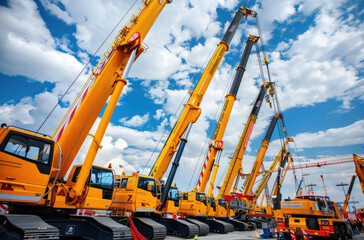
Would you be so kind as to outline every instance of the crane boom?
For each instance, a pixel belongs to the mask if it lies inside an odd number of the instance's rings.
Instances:
[[[259,151],[251,173],[248,178],[247,183],[244,187],[243,192],[243,194],[248,195],[251,193],[256,177],[257,177],[260,166],[261,165],[265,155],[266,151],[268,148],[271,137],[277,121],[282,116],[279,114],[275,114],[273,118],[272,119],[266,134],[264,138],[261,146]]]
[[[284,174],[283,175],[281,180],[280,178],[280,183],[276,182],[276,183],[272,192],[272,196],[277,196],[278,192],[278,188],[280,188],[283,182],[290,165],[293,161],[293,158],[291,157],[289,151],[286,156],[288,156],[286,157],[290,159],[289,160],[287,166],[284,170]],[[280,164],[279,169],[283,170],[286,161],[285,161]]]
[[[347,192],[344,203],[341,209],[343,212],[347,210],[346,209],[348,205],[352,190],[355,182],[356,176],[357,175],[353,175],[349,186]]]
[[[133,63],[144,50],[142,42],[166,4],[173,0],[144,0],[125,27],[121,30],[110,47],[96,67],[52,138],[39,133],[12,127],[0,129],[0,160],[8,163],[0,168],[0,184],[8,187],[0,189],[0,202],[7,202],[9,206],[9,214],[5,217],[10,224],[6,226],[2,223],[1,230],[5,238],[27,238],[38,239],[40,235],[48,239],[53,239],[82,236],[88,239],[98,238],[109,239],[119,236],[131,237],[131,230],[106,217],[101,221],[71,217],[80,208],[107,210],[113,202],[116,193],[114,189],[114,177],[112,169],[92,166],[107,127],[124,87],[127,83],[127,76]],[[95,135],[85,159],[81,165],[74,165],[70,171],[69,169],[96,120],[107,102],[108,102]],[[69,172],[66,182],[63,180],[68,170]],[[20,222],[14,219],[19,216],[22,218]]]
[[[136,59],[143,51],[142,42],[165,6],[170,1],[166,0],[161,1],[155,0],[150,1],[143,1],[141,7],[132,18],[129,23],[124,27],[116,37],[107,56],[106,62],[101,63],[102,66],[98,73],[93,72],[91,77],[95,77],[94,83],[87,93],[78,109],[75,113],[62,134],[59,138],[58,142],[62,150],[62,162],[61,169],[59,173],[59,178],[63,178],[66,174],[95,121],[110,96],[116,87],[116,82],[122,75],[126,65],[134,49],[137,49]],[[122,81],[123,87],[127,81]],[[100,139],[95,140],[101,143]]]
[[[269,169],[265,174],[256,190],[255,190],[254,194],[255,196],[253,200],[255,202],[259,197],[264,187],[268,182],[278,162],[281,161],[282,152],[286,152],[285,148],[287,144],[290,140],[291,143],[293,140],[292,138],[287,138],[285,143],[282,147],[280,151],[275,158]],[[285,153],[284,155],[286,155]]]
[[[359,156],[355,154],[353,154],[353,157],[355,166],[355,170],[359,180],[363,193],[364,195],[364,158]]]
[[[229,195],[230,190],[236,177],[241,170],[241,166],[243,155],[247,146],[251,134],[258,115],[268,87],[272,87],[267,83],[262,84],[258,95],[251,112],[249,116],[243,132],[241,136],[238,144],[235,151],[232,159],[230,162],[229,167],[225,175],[223,183],[219,191],[217,198],[223,198],[223,195]]]
[[[215,159],[218,152],[221,152],[223,148],[223,143],[222,139],[233,107],[239,87],[243,77],[251,50],[253,45],[257,42],[259,38],[250,35],[246,41],[246,45],[239,64],[234,80],[232,84],[229,92],[226,96],[226,100],[222,109],[216,129],[209,148],[208,155],[205,159],[208,161],[204,165],[206,164],[206,168],[203,167],[200,176],[203,175],[202,179],[198,181],[199,191],[204,192],[209,178],[211,173],[212,165],[215,161],[214,172],[211,177],[210,185],[209,187],[208,194],[211,198],[218,167],[218,163],[219,159]]]
[[[206,91],[222,59],[229,47],[229,45],[243,17],[247,15],[248,13],[245,7],[241,7],[236,13],[233,19],[222,40],[219,44],[208,64],[199,81],[188,101],[179,119],[174,126],[165,144],[149,175],[157,180],[161,180],[169,165],[173,156],[177,150],[178,145],[180,144],[181,138],[189,125],[196,122],[201,112],[200,105]]]

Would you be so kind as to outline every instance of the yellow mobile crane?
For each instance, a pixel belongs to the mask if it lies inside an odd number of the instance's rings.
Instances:
[[[268,83],[265,83],[261,85],[260,91],[256,100],[253,106],[253,108],[249,116],[243,132],[238,143],[232,159],[230,162],[229,167],[226,174],[222,185],[219,191],[217,198],[223,199],[224,195],[230,195],[230,191],[233,185],[235,179],[241,171],[241,166],[244,153],[247,146],[257,118],[261,105],[266,94],[267,89],[270,89],[268,93],[272,96],[274,93],[274,89],[272,85]],[[236,191],[237,187],[234,187],[234,192]],[[269,98],[266,97],[266,100],[269,100]]]
[[[206,158],[209,166],[213,161],[219,162],[220,157],[223,146],[222,140],[236,97],[246,66],[253,45],[257,42],[259,38],[249,35],[246,45],[233,82],[230,90],[226,97],[213,138],[209,147],[209,154]],[[203,187],[201,185],[198,192],[196,188],[188,192],[183,192],[183,197],[182,199],[180,213],[188,216],[197,217],[203,217],[210,216],[227,218],[227,210],[225,200],[215,200],[212,191],[213,187],[211,184],[209,190],[207,197],[205,196]],[[225,232],[232,227],[220,221],[216,221],[212,219],[199,219],[205,222],[210,226],[211,231]],[[197,200],[203,198],[205,201]],[[205,185],[205,180],[201,181]],[[218,156],[215,160],[216,154]],[[214,179],[210,181],[213,183]],[[201,183],[199,180],[198,185]],[[202,179],[208,179],[206,177]]]
[[[271,87],[271,85],[267,83],[262,84],[257,98],[253,106],[253,108],[248,119],[248,124],[246,124],[243,135],[240,139],[238,146],[244,142],[246,147],[249,138],[258,115],[260,108],[265,96],[267,89]],[[218,196],[216,199],[212,197],[207,197],[208,207],[208,216],[213,217],[221,217],[225,218],[230,216],[230,211],[222,194],[224,187],[226,187],[225,183],[221,188]],[[242,159],[242,154],[237,154],[236,151],[233,158],[230,163],[229,168],[225,176],[225,179],[232,174],[231,173],[234,169],[233,167],[236,162]],[[204,173],[204,169],[203,169],[200,176],[203,182],[199,182],[200,184],[200,189],[204,191],[203,187],[208,179]],[[210,186],[212,187],[216,178],[218,164],[214,164],[215,166],[213,173],[211,177]],[[246,229],[246,226],[238,223],[232,220],[231,223],[234,224],[234,228],[240,230]],[[217,225],[216,228],[221,229],[220,231],[224,232],[222,225]],[[196,206],[191,209],[202,209],[204,206]],[[210,162],[215,159],[209,158]],[[204,166],[207,165],[205,161]],[[197,191],[200,193],[203,191]],[[211,222],[212,225],[215,222]],[[209,226],[213,228],[215,226]],[[213,191],[211,189],[210,193]],[[197,201],[194,202],[198,203]],[[223,182],[226,183],[226,181]]]
[[[121,187],[117,191],[114,201],[110,208],[124,212],[141,213],[141,214],[158,212],[167,213],[175,213],[178,206],[178,196],[172,204],[167,203],[168,196],[170,189],[182,152],[187,141],[187,137],[192,126],[197,120],[201,112],[200,105],[204,95],[216,70],[229,47],[229,45],[243,17],[247,17],[252,11],[242,6],[236,13],[222,40],[219,44],[188,101],[181,115],[172,130],[161,152],[153,166],[149,176],[145,176],[134,173],[130,176],[123,176],[121,180]],[[148,239],[158,232],[153,229],[162,229],[148,219],[148,224],[144,218],[135,218],[135,223],[144,236],[148,235]],[[192,229],[195,224],[189,224],[175,220],[176,224],[187,225],[191,229],[183,230],[176,232],[179,228],[166,224],[163,218],[160,222],[167,227],[169,232],[188,237],[196,233]],[[161,193],[161,181],[174,155],[177,151],[177,147],[179,152],[176,156],[169,175]]]
[[[261,147],[259,151],[255,162],[252,169],[251,173],[248,177],[247,182],[242,192],[245,195],[249,195],[252,193],[252,189],[256,179],[261,164],[262,164],[264,157],[269,145],[270,139],[277,121],[281,116],[280,114],[276,114],[272,119],[266,135],[264,139],[263,140]]]
[[[235,192],[237,188],[238,183],[239,175],[235,175],[233,179],[225,178],[225,180],[230,182],[231,185],[233,181],[237,176],[233,192],[236,197],[245,204],[236,204],[239,205],[246,205],[242,207],[237,207],[235,214],[236,219],[248,223],[250,229],[254,229],[256,227],[255,224],[252,224],[251,217],[248,210],[252,208],[245,207],[247,206],[251,206],[251,202],[253,198],[251,194],[254,183],[263,160],[267,149],[275,126],[277,122],[281,117],[281,114],[275,114],[272,119],[269,126],[259,151],[254,165],[251,172],[246,181],[246,183],[243,189],[242,194],[236,194]],[[225,188],[221,188],[219,194],[219,195],[224,196],[229,196],[229,190]],[[241,173],[242,170],[241,161],[240,159],[240,165],[236,167],[239,169],[235,170],[236,174]],[[240,150],[242,144],[238,144],[238,146],[235,153],[239,154]],[[232,162],[234,163],[230,163],[230,166],[237,163]]]
[[[276,180],[272,194],[273,203],[273,208],[276,209],[278,208],[280,202],[282,197],[280,192],[281,190],[282,185],[287,172],[289,169],[290,164],[294,161],[289,152],[287,154],[288,161],[282,161],[280,163]],[[284,168],[285,170],[281,180],[281,172]],[[285,165],[288,162],[286,169],[285,167]]]
[[[347,208],[351,194],[355,181],[356,177],[356,175],[353,175],[349,186],[345,198],[343,205],[340,210],[342,211],[340,212],[345,212]]]
[[[278,162],[285,161],[286,161],[285,158],[289,157],[288,153],[286,149],[286,144],[287,146],[288,142],[294,142],[293,138],[287,138],[279,153],[278,153],[269,169],[265,174],[262,179],[259,185],[254,192],[254,197],[252,201],[253,204],[256,205],[255,204],[263,190],[263,189],[267,184]],[[254,217],[271,217],[273,216],[272,207],[269,205],[265,206],[267,207],[261,206],[254,206],[254,214],[251,215]],[[282,158],[283,155],[283,160]],[[287,168],[288,170],[288,165]]]
[[[280,203],[280,209],[275,210],[274,213],[277,224],[277,239],[281,240],[286,239],[293,240],[301,238],[302,239],[348,239],[351,235],[348,228],[343,220],[335,202],[331,201],[328,196],[308,195],[301,195],[292,200],[285,200]]]
[[[363,193],[364,195],[364,158],[359,156],[355,154],[353,154],[353,157],[355,166],[355,170],[359,180]]]
[[[165,6],[171,0],[148,0],[143,2],[127,24],[119,33],[109,49],[94,70],[83,93],[79,97],[78,108],[72,105],[68,117],[65,122],[55,139],[42,134],[14,127],[0,129],[0,161],[2,166],[0,170],[0,201],[9,205],[9,214],[1,216],[1,228],[2,236],[14,239],[21,239],[25,238],[34,239],[55,239],[67,237],[78,237],[106,239],[131,239],[130,230],[106,217],[81,218],[69,215],[82,208],[95,209],[108,209],[113,199],[113,175],[111,169],[99,167],[92,165],[106,128],[125,84],[128,73],[133,62],[144,50],[142,42],[157,18]],[[62,181],[68,171],[86,137],[108,99],[109,100],[86,157],[82,165],[73,166],[66,182]]]

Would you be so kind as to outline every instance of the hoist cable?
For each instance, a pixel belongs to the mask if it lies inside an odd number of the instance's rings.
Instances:
[[[93,54],[92,56],[84,66],[80,72],[78,74],[71,84],[67,89],[63,95],[61,97],[48,115],[42,123],[36,132],[38,133],[43,126],[48,120],[49,118],[53,113],[57,107],[62,101],[65,96],[69,91],[81,75],[91,62],[91,59],[94,59],[96,55],[99,51],[101,48],[109,38],[111,35],[123,20],[125,17],[127,15],[137,2],[139,0],[135,0],[134,2],[124,15],[119,21],[108,35],[97,49]]]

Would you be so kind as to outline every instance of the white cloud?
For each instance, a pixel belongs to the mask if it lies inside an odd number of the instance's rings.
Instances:
[[[149,118],[149,114],[148,113],[142,116],[138,115],[133,116],[132,118],[128,120],[125,118],[120,119],[119,122],[120,122],[126,126],[131,127],[139,127],[143,126],[147,121],[148,123]]]
[[[58,82],[64,80],[70,81],[81,70],[82,66],[77,59],[71,55],[55,50],[56,44],[40,15],[34,2],[29,0],[22,1],[12,0],[9,3],[9,8],[0,6],[0,19],[2,23],[0,38],[0,50],[2,54],[0,56],[0,71],[6,75],[15,76],[25,76],[40,82]]]
[[[61,8],[59,7],[64,5],[59,1],[56,3],[52,3],[48,1],[42,0],[41,0],[41,4],[43,5],[45,9],[49,10],[49,11],[60,19],[64,21],[65,23],[69,25],[75,22],[73,20],[70,16],[68,12],[61,9]]]
[[[153,117],[154,119],[158,120],[162,118],[163,117],[165,117],[165,113],[163,109],[158,109]]]
[[[10,123],[14,123],[20,121],[25,124],[33,124],[34,120],[30,113],[31,110],[35,109],[35,108],[31,102],[30,96],[26,98],[23,98],[20,102],[15,105],[11,104],[5,104],[1,106],[0,110],[1,122]]]
[[[364,143],[364,120],[359,120],[347,126],[342,127],[338,128],[332,128],[325,130],[312,133],[307,132],[300,133],[293,137],[297,146],[299,150],[310,148],[325,147],[339,147],[360,144]],[[272,141],[266,154],[268,156],[275,156],[279,151],[281,147],[280,140]]]
[[[148,109],[131,118],[122,118],[123,127],[110,124],[102,144],[104,148],[98,154],[96,163],[105,167],[110,161],[117,167],[123,165],[128,173],[146,168],[146,174],[161,150],[169,132],[163,133],[175,122],[172,116],[186,95],[186,91],[195,85],[204,68],[204,64],[224,33],[223,29],[228,23],[239,6],[237,1],[215,0],[175,1],[164,9],[145,40],[149,48],[135,63],[130,73],[147,91],[144,96],[153,100],[157,107],[153,119],[161,121],[154,131],[146,131],[142,128],[149,120]],[[363,45],[363,24],[347,15],[344,9],[338,7],[342,2],[305,0],[262,1],[253,8],[258,12],[269,57],[272,79],[276,84],[282,110],[299,111],[302,106],[310,106],[333,99],[342,101],[342,106],[337,106],[338,110],[351,111],[353,99],[363,99],[364,92],[363,79],[359,76],[362,67]],[[106,0],[78,1],[41,1],[42,5],[54,15],[77,30],[73,33],[79,49],[71,53],[68,39],[73,41],[71,34],[58,39],[52,36],[33,1],[21,1],[11,0],[8,7],[0,7],[0,19],[2,23],[0,37],[0,72],[11,76],[22,75],[35,81],[56,83],[51,92],[45,91],[35,96],[24,97],[19,102],[9,101],[0,107],[1,117],[5,122],[18,123],[36,128],[57,101],[57,97],[64,91],[88,59],[127,10],[130,2]],[[243,21],[229,50],[213,78],[201,104],[202,113],[198,121],[193,127],[175,180],[182,189],[187,189],[186,172],[192,176],[193,169],[197,167],[197,173],[208,148],[203,148],[208,136],[212,136],[210,124],[219,114],[219,104],[224,101],[225,89],[233,75],[233,68],[237,66],[231,59],[242,51],[242,41],[246,40],[246,34],[257,34],[251,20]],[[221,157],[218,180],[222,178],[240,135],[257,94],[260,80],[256,56],[251,55],[224,137],[224,151]],[[351,125],[333,129],[326,129],[313,133],[299,132],[295,138],[300,149],[322,146],[350,145],[362,141],[363,122],[359,119]],[[260,142],[273,113],[264,103],[251,138]],[[301,29],[299,34],[288,39],[290,24],[304,20],[315,12],[314,21]],[[249,145],[243,160],[244,172],[249,172],[257,151]],[[218,8],[231,11],[228,20],[218,21]],[[279,150],[279,143],[274,141],[269,148],[267,156],[275,155]],[[54,129],[61,115],[58,111],[46,129]],[[78,156],[79,163],[84,158],[89,140]],[[133,81],[123,92],[133,94]],[[103,53],[113,39],[109,39],[98,55]],[[74,89],[64,102],[70,101],[76,93]],[[288,25],[285,29],[277,29],[282,24]],[[123,98],[121,104],[127,106],[128,102]],[[295,187],[288,181],[287,187]],[[119,29],[130,15],[124,19]],[[276,48],[274,42],[280,42]],[[72,54],[77,54],[78,61]],[[346,173],[353,169],[347,168]],[[278,41],[283,36],[284,40]]]

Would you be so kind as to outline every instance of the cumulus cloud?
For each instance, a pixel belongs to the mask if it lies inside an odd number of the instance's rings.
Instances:
[[[49,31],[39,13],[36,5],[33,1],[27,0],[23,1],[11,0],[8,7],[0,6],[0,19],[2,23],[0,38],[0,50],[2,54],[0,56],[0,71],[4,74],[12,76],[24,76],[40,82],[58,82],[64,80],[70,81],[83,67],[76,58],[66,53],[55,50],[56,46],[56,42]]]
[[[143,170],[147,174],[161,149],[170,129],[178,116],[177,108],[188,99],[187,90],[192,89],[202,73],[208,60],[222,36],[240,2],[223,0],[194,0],[190,1],[175,1],[165,8],[144,41],[150,47],[134,64],[130,74],[131,80],[124,92],[121,105],[127,105],[128,95],[134,93],[134,81],[140,81],[145,93],[143,97],[156,105],[154,116],[148,109],[130,118],[122,117],[119,123],[115,119],[110,123],[102,144],[104,148],[97,154],[96,163],[105,167],[110,162],[119,172],[124,169],[117,166],[122,165],[129,173]],[[302,106],[313,106],[334,99],[342,102],[336,114],[349,113],[353,108],[353,100],[363,100],[364,90],[361,74],[363,50],[363,24],[358,20],[353,19],[348,9],[341,7],[346,1],[281,0],[257,1],[251,8],[257,10],[270,62],[270,68],[283,111],[299,111]],[[0,71],[7,76],[24,76],[34,81],[53,83],[55,88],[13,101],[8,101],[0,106],[0,115],[3,121],[34,127],[42,121],[79,71],[113,28],[131,6],[131,2],[109,0],[77,1],[41,1],[42,6],[50,13],[75,30],[70,34],[59,37],[54,37],[41,16],[35,2],[28,0],[10,0],[8,6],[0,6],[1,31],[0,36]],[[247,34],[257,34],[253,20],[243,21],[238,32],[207,90],[201,105],[202,112],[198,122],[194,124],[175,179],[181,189],[187,190],[186,172],[192,177],[194,168],[198,172],[207,151],[206,143],[212,135],[216,121],[242,51]],[[222,179],[248,116],[259,89],[260,82],[259,67],[253,50],[224,137],[224,150],[221,157],[217,183]],[[330,129],[324,127],[316,132],[300,131],[294,137],[300,150],[322,147],[348,146],[362,141],[363,122],[359,119],[349,125]],[[274,112],[264,103],[250,140],[260,142]],[[243,160],[244,172],[249,172],[255,159],[256,150],[249,144]],[[272,141],[266,156],[274,156],[280,149],[278,141]],[[80,152],[77,160],[80,164],[87,151],[89,138]],[[47,129],[56,129],[53,125],[59,121],[61,114],[57,112]],[[158,122],[150,131],[144,129],[151,117]],[[112,36],[96,55],[101,56],[111,42]],[[67,103],[77,94],[75,90],[63,101]],[[287,181],[286,187],[295,192],[294,183]],[[305,22],[302,28],[294,28],[294,23]],[[118,28],[122,26],[130,15],[126,16]],[[349,173],[353,168],[347,167],[345,172]],[[221,12],[229,13],[221,18]],[[336,176],[332,169],[332,180]],[[77,84],[74,88],[79,89],[81,84]],[[337,193],[332,188],[329,193]],[[197,183],[193,178],[191,185]],[[88,77],[83,73],[82,79]],[[333,140],[339,137],[342,141]],[[286,180],[292,179],[290,174]]]
[[[120,119],[119,122],[120,122],[126,126],[131,127],[139,127],[143,126],[147,121],[148,123],[149,118],[149,114],[148,113],[142,116],[138,115],[136,115],[134,116],[128,120],[125,118]]]

